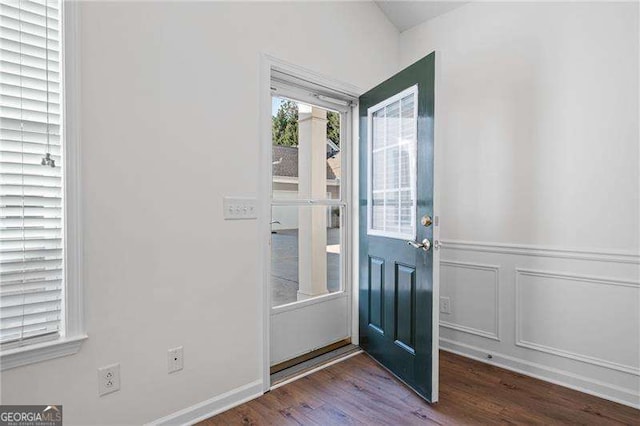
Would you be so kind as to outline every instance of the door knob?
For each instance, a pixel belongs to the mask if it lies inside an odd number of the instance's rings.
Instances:
[[[406,243],[417,249],[423,249],[425,252],[430,250],[431,246],[431,245],[430,241],[426,238],[424,239],[423,239],[421,243],[414,241],[410,240]]]

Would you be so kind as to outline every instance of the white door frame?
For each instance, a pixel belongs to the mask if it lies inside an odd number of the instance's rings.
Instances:
[[[280,70],[305,80],[357,98],[366,91],[356,86],[336,80],[280,59],[264,52],[260,56],[259,89],[259,178],[260,176],[258,203],[260,213],[258,221],[259,242],[262,249],[260,261],[259,309],[262,313],[260,322],[262,356],[259,361],[258,370],[262,372],[263,392],[267,391],[271,388],[270,377],[270,335],[271,291],[270,284],[271,198],[272,158],[271,84],[272,70]],[[359,216],[356,209],[359,205],[359,121],[358,106],[356,102],[352,107],[350,130],[350,168],[346,181],[351,208],[348,212],[349,241],[344,241],[350,248],[349,277],[351,277],[351,321],[352,325],[351,338],[353,344],[359,344],[359,319],[358,308],[359,270],[353,265],[359,265]],[[434,138],[434,160],[433,215],[435,220],[433,232],[433,241],[440,241],[440,194],[439,187],[441,179],[439,143],[442,139],[438,116],[442,102],[438,89],[441,78],[442,52],[436,52]],[[432,355],[434,369],[432,373],[432,401],[437,402],[439,393],[439,323],[440,251],[437,244],[434,244],[433,259],[433,330]]]
[[[271,89],[272,71],[281,71],[298,78],[357,99],[363,90],[355,86],[327,77],[277,58],[263,52],[260,59],[259,106],[260,178],[258,203],[260,213],[258,223],[261,252],[259,300],[262,314],[261,333],[262,355],[259,368],[262,373],[263,389],[266,393],[270,388],[270,347],[271,287],[270,272],[271,226],[270,221],[272,181],[272,124],[271,115],[272,93]],[[354,197],[357,198],[357,188],[353,185],[357,180],[357,161],[358,155],[356,139],[357,133],[357,105],[352,105],[351,110],[352,119],[341,133],[347,137],[349,162],[348,175],[342,179],[347,191],[345,198],[348,202],[345,223],[348,230],[348,238],[343,243],[351,257],[346,263],[347,267],[344,275],[350,279],[345,282],[345,289],[351,292],[351,329],[352,341],[357,344],[358,318],[358,285],[357,268],[353,268],[353,259],[357,257],[357,236],[358,225],[353,213]],[[350,289],[346,288],[351,283]]]

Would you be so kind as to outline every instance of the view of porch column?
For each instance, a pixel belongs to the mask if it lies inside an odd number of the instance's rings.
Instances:
[[[299,211],[299,233],[298,237],[299,273],[299,289],[297,295],[297,300],[302,300],[328,293],[327,286],[327,256],[326,252],[327,232],[327,213],[325,208],[319,207],[301,207]],[[310,113],[304,112],[299,112],[298,158],[299,194],[300,198],[306,198],[317,199],[326,198],[326,152],[327,124],[326,111],[312,106]]]

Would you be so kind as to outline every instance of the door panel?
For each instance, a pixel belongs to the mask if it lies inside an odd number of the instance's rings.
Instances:
[[[384,259],[373,257],[369,257],[370,264],[369,287],[369,325],[376,328],[378,331],[382,332],[383,324],[383,300],[384,278]]]
[[[425,239],[432,241],[433,231],[432,226],[423,226],[420,220],[424,215],[433,216],[433,138],[435,54],[431,54],[400,72],[363,95],[359,103],[360,149],[360,296],[359,301],[360,327],[360,345],[368,353],[427,400],[432,401],[433,356],[433,252],[407,244],[407,240],[421,242]]]
[[[338,293],[330,296],[319,303],[303,302],[297,306],[291,305],[274,309],[271,318],[271,337],[270,354],[271,366],[280,363],[350,337],[350,322],[349,307],[350,299],[346,293]]]
[[[396,284],[395,295],[395,342],[403,347],[412,353],[415,353],[415,284],[416,268],[409,266],[400,264],[396,264],[396,273],[395,280]]]

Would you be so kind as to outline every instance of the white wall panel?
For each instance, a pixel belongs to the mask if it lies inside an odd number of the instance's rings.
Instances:
[[[406,66],[436,49],[441,77],[437,82],[436,140],[441,158],[439,173],[442,238],[463,241],[508,243],[577,249],[638,252],[640,248],[640,201],[639,50],[639,4],[634,2],[480,2],[471,3],[401,33],[401,66]]]
[[[274,365],[292,358],[309,352],[309,348],[316,344],[311,350],[318,349],[349,337],[350,327],[348,323],[350,318],[348,304],[349,299],[346,294],[341,294],[323,298],[303,306],[284,306],[275,309],[271,319],[271,325],[272,331],[270,348],[271,352],[271,364]]]
[[[234,2],[88,1],[79,3],[80,24],[81,122],[82,209],[83,213],[85,314],[89,338],[79,354],[2,372],[2,404],[63,403],[66,424],[143,424],[262,379],[262,313],[259,232],[256,221],[223,221],[222,197],[226,195],[257,195],[259,184],[259,80],[261,51],[366,90],[395,72],[398,59],[398,33],[373,2]],[[121,390],[106,397],[97,397],[97,367],[118,362],[121,366]],[[167,375],[167,348],[184,345],[184,371]]]
[[[638,286],[640,268],[640,172],[639,79],[640,71],[639,6],[637,2],[472,2],[400,34],[401,67],[437,50],[439,72],[436,84],[436,135],[442,252],[441,295],[450,294],[453,315],[440,314],[441,347],[631,405],[640,406],[640,380],[637,374],[640,341]],[[461,264],[498,265],[500,342],[474,330],[490,331],[494,293],[487,269],[460,268]]]

